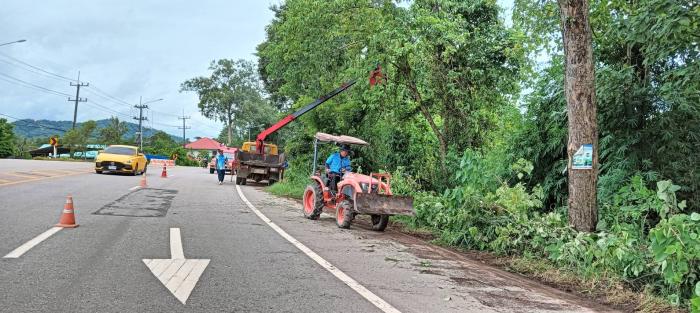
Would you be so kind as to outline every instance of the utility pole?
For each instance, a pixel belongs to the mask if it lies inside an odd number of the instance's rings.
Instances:
[[[149,105],[142,104],[142,97],[140,97],[139,102],[139,104],[134,106],[135,108],[139,109],[139,117],[134,117],[135,120],[138,120],[139,124],[139,140],[140,152],[143,153],[143,138],[142,123],[144,120],[148,120],[148,118],[143,116],[143,109],[147,109]]]
[[[178,119],[182,119],[183,126],[178,128],[183,130],[183,147],[185,146],[186,142],[186,129],[190,129],[191,128],[190,126],[186,126],[186,120],[192,118],[189,116],[185,116],[184,113],[184,108],[183,111],[183,115],[182,117],[178,117]]]
[[[80,80],[80,72],[78,72],[78,78],[77,83],[70,83],[70,86],[75,86],[76,88],[76,94],[75,99],[70,99],[69,97],[68,101],[73,101],[75,102],[74,111],[74,115],[73,119],[72,128],[73,130],[75,128],[76,124],[78,105],[79,102],[87,102],[87,98],[80,98],[79,95],[80,87],[86,86],[85,87],[89,86],[89,83],[81,83]]]

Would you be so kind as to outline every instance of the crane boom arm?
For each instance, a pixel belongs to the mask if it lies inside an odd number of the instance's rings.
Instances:
[[[304,114],[314,109],[323,103],[337,95],[343,92],[356,83],[356,79],[345,83],[331,92],[323,96],[284,118],[268,128],[259,133],[256,138],[256,146],[257,152],[261,154],[264,153],[264,142],[267,136],[272,134]]]

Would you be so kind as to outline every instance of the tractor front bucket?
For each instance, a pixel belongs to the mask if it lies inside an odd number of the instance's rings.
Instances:
[[[398,196],[378,194],[368,193],[357,193],[355,196],[355,210],[357,213],[366,214],[395,215],[414,215],[413,204],[413,198],[408,196]]]

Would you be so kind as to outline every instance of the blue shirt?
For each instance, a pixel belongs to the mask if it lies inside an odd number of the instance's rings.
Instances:
[[[225,169],[225,166],[227,159],[223,154],[218,154],[216,158],[217,163],[216,164],[216,169],[219,170]]]
[[[350,160],[349,156],[343,157],[339,154],[341,153],[337,152],[330,155],[326,161],[326,166],[329,167],[331,172],[341,173],[341,169],[345,169],[349,172],[351,171]]]

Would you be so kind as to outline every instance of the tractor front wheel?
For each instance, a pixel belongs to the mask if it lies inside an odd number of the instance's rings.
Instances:
[[[389,219],[389,215],[384,215],[372,214],[371,217],[372,226],[372,230],[377,231],[384,231],[388,224]]]
[[[307,186],[304,193],[303,202],[303,213],[306,218],[313,220],[319,219],[323,206],[323,195],[320,187],[316,182]]]
[[[338,227],[347,229],[349,228],[354,218],[354,214],[352,205],[351,201],[346,199],[341,201],[336,207],[336,220]]]

